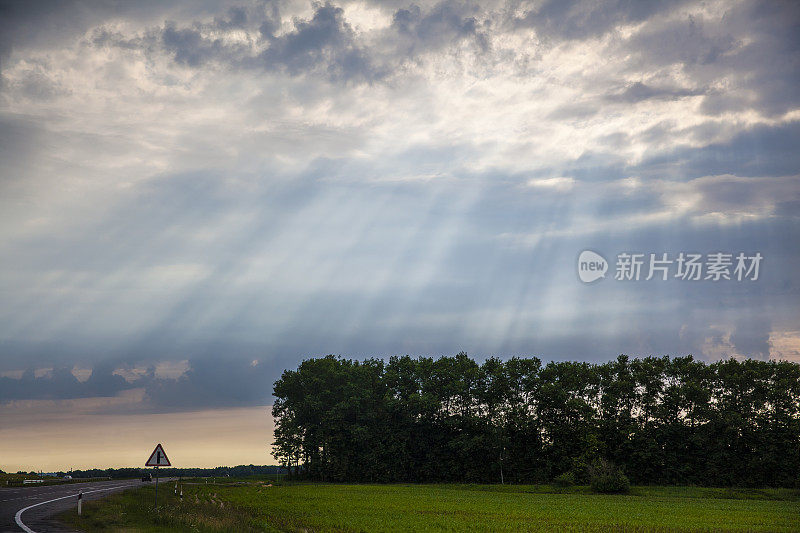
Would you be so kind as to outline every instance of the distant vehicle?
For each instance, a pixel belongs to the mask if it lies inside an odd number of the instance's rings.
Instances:
[[[144,474],[141,479],[142,482],[151,482],[152,480],[152,475],[149,473],[145,474]]]
[[[64,475],[63,478],[65,480],[71,480],[74,478],[70,475]]]

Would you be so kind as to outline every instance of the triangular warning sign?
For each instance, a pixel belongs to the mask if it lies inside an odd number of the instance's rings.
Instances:
[[[151,467],[152,466],[171,466],[171,464],[165,453],[163,448],[161,444],[159,443],[154,450],[149,458],[145,464],[145,466]]]

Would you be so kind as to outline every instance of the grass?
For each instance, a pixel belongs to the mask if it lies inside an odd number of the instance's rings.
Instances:
[[[594,495],[583,486],[557,490],[548,486],[448,485],[353,485],[292,483],[270,486],[263,482],[231,480],[227,483],[184,485],[183,503],[173,492],[174,483],[159,487],[160,509],[153,513],[153,486],[124,492],[97,502],[87,502],[80,520],[72,511],[61,516],[71,526],[88,531],[170,532],[187,531],[219,532],[226,531],[357,532],[388,531],[566,531],[579,532],[800,531],[800,491],[788,489],[724,489],[685,487],[634,487],[629,495]]]

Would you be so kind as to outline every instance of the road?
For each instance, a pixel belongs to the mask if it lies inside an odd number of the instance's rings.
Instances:
[[[38,533],[71,531],[59,526],[58,522],[52,519],[53,515],[68,509],[76,509],[78,492],[84,492],[83,501],[99,499],[111,493],[147,485],[140,480],[127,480],[106,481],[46,486],[0,487],[0,533],[30,531]],[[159,480],[166,483],[169,478]],[[169,490],[165,484],[164,489]],[[24,526],[19,525],[20,521]]]

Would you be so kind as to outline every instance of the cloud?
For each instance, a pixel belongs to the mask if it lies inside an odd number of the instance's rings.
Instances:
[[[527,186],[530,187],[542,190],[550,190],[560,192],[568,191],[574,187],[576,179],[568,177],[554,177],[552,178],[546,178],[532,179],[527,182]]]
[[[173,55],[177,63],[194,67],[198,67],[210,58],[217,58],[226,48],[220,39],[211,40],[205,39],[198,30],[189,28],[177,29],[174,23],[168,23],[160,36],[165,50]]]
[[[788,331],[774,331],[770,333],[769,343],[770,349],[770,356],[774,359],[786,360],[800,362],[800,331]]]
[[[272,380],[305,357],[334,352],[351,357],[469,353],[605,360],[622,352],[633,354],[758,354],[791,353],[791,332],[796,330],[798,249],[798,191],[797,44],[794,5],[757,2],[497,2],[384,2],[80,3],[12,8],[3,33],[0,127],[0,293],[0,373],[16,372],[0,383],[5,398],[112,396],[138,390],[137,408],[159,410],[267,403]],[[583,248],[601,252],[760,251],[765,255],[763,278],[756,284],[600,283],[589,288],[577,281],[573,262]],[[76,378],[75,366],[93,371],[83,383]]]
[[[192,360],[186,373],[175,380],[155,380],[146,388],[146,400],[163,409],[177,410],[184,409],[194,409],[205,406],[222,407],[253,405],[263,405],[272,401],[272,383],[278,379],[282,370],[270,365],[252,365],[252,361],[218,357]]]
[[[369,83],[386,78],[404,67],[405,62],[426,54],[458,45],[465,40],[475,43],[479,50],[488,50],[488,35],[479,28],[480,24],[474,16],[481,13],[475,5],[444,1],[424,10],[415,4],[395,11],[389,27],[372,32],[357,32],[347,19],[345,8],[329,3],[314,3],[311,17],[293,16],[290,25],[285,24],[276,4],[268,5],[263,9],[230,8],[227,17],[215,17],[211,22],[195,21],[186,27],[170,21],[160,28],[151,28],[140,37],[129,38],[104,28],[96,30],[92,42],[97,46],[111,46],[146,50],[148,54],[156,55],[163,50],[177,63],[196,69],[211,61],[229,68],[260,69],[285,72],[291,75],[321,74],[334,81]]]
[[[109,401],[96,403],[93,409],[97,412],[128,411],[143,412],[160,412],[257,405],[271,403],[272,383],[281,376],[282,368],[236,358],[217,357],[212,358],[197,358],[186,361],[163,360],[144,367],[142,372],[132,372],[124,367],[114,369],[116,365],[107,361],[95,363],[88,378],[80,381],[68,367],[55,367],[49,372],[39,372],[32,368],[25,370],[20,377],[0,377],[0,405],[31,400],[68,400],[105,398]]]
[[[0,7],[0,70],[4,69],[12,50],[17,49],[45,47],[55,47],[71,40],[96,25],[101,24],[109,18],[126,18],[144,20],[160,16],[170,8],[169,3],[152,0],[134,3],[114,0],[110,1],[82,1],[70,0],[54,3],[47,0],[28,0],[22,1],[10,0],[2,3]]]
[[[645,26],[623,45],[638,56],[646,60],[650,67],[654,67],[677,64],[691,72],[699,66],[716,64],[728,53],[736,49],[739,43],[718,19],[707,17],[702,13],[694,13],[658,21]]]
[[[654,184],[654,190],[659,193],[664,206],[675,210],[676,217],[694,217],[697,221],[712,217],[720,223],[740,223],[744,220],[787,215],[782,212],[782,206],[787,202],[798,202],[800,195],[797,185],[800,176],[791,176],[771,178],[739,177],[728,175],[702,177],[680,184],[663,181]]]
[[[652,99],[664,99],[675,100],[691,96],[695,96],[705,94],[705,90],[662,87],[656,87],[645,84],[641,82],[635,82],[626,87],[622,92],[608,97],[611,101],[634,103]]]
[[[606,0],[594,2],[548,0],[540,3],[526,2],[511,2],[516,12],[512,19],[516,26],[531,27],[554,39],[584,39],[596,36],[612,30],[621,25],[638,23],[666,11],[673,10],[686,2],[680,1],[645,1],[632,3],[621,0]]]
[[[317,6],[312,17],[308,20],[294,19],[294,30],[278,36],[267,31],[271,26],[261,26],[261,33],[270,44],[256,59],[267,68],[284,68],[290,73],[295,74],[308,71],[323,65],[328,74],[335,79],[373,79],[381,75],[372,65],[365,49],[357,43],[354,31],[344,18],[344,10],[327,2],[326,4]]]
[[[771,351],[769,342],[771,330],[771,325],[768,320],[763,317],[754,314],[747,317],[743,317],[739,319],[731,336],[730,340],[738,354],[748,357],[760,359],[769,359]]]
[[[425,12],[416,4],[396,10],[392,19],[392,26],[404,42],[404,46],[409,56],[413,56],[417,53],[434,51],[458,42],[463,39],[468,39],[474,42],[480,50],[487,51],[489,44],[487,32],[480,28],[483,24],[474,16],[480,14],[477,6],[454,1],[443,1],[436,4],[429,10]]]
[[[794,174],[797,169],[797,159],[795,148],[800,140],[800,121],[791,121],[777,125],[760,125],[736,131],[729,140],[696,146],[680,146],[645,158],[638,168],[653,173],[666,173],[690,177],[717,174],[731,174],[739,176],[777,176]]]
[[[797,68],[799,44],[796,30],[800,16],[800,8],[793,2],[765,2],[748,1],[735,3],[723,9],[722,14],[697,11],[645,25],[622,45],[634,56],[633,64],[646,65],[652,71],[660,67],[678,68],[686,78],[706,87],[716,86],[719,90],[709,91],[704,100],[702,110],[708,114],[715,115],[748,109],[756,109],[768,115],[780,115],[796,107],[799,101],[796,92],[791,89],[797,86],[798,79]]]
[[[92,369],[91,377],[83,381],[79,380],[73,373],[72,368],[64,366],[56,367],[48,374],[37,377],[33,368],[27,369],[20,378],[6,377],[0,377],[0,402],[14,400],[37,399],[66,399],[92,397],[107,397],[114,396],[128,388],[124,379],[112,373],[113,369],[104,364],[99,364]]]

